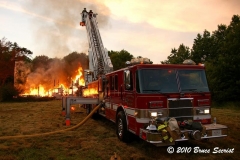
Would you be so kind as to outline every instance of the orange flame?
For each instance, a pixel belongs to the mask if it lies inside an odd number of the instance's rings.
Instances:
[[[74,111],[75,109],[75,107],[73,106],[71,106],[71,110]]]
[[[75,77],[75,78],[72,79],[74,85],[67,87],[63,84],[67,84],[67,82],[61,82],[63,83],[58,86],[60,87],[49,89],[48,91],[44,86],[43,84],[39,84],[38,87],[30,87],[30,89],[23,94],[21,95],[23,96],[30,95],[43,97],[46,96],[55,96],[56,94],[63,95],[71,94],[76,92],[78,88],[76,87],[81,86],[85,86],[84,76],[83,75],[83,70],[80,66],[76,72],[77,73]],[[32,84],[28,84],[26,85],[32,86]],[[35,86],[37,86],[36,84]]]
[[[41,97],[48,96],[52,96],[52,91],[46,91],[42,85],[40,84],[38,87],[30,88],[30,91],[28,92],[26,92],[22,95],[26,95],[41,96]]]
[[[79,84],[81,86],[85,86],[84,76],[83,78],[82,74],[83,76],[83,71],[82,67],[79,67],[77,71],[76,70],[77,74],[76,77],[73,79],[75,83]]]
[[[97,94],[98,94],[98,81],[93,81],[95,82],[92,82],[88,84],[88,88],[84,89],[83,92],[83,96],[93,96]]]
[[[88,89],[84,89],[83,94],[83,96],[88,96],[98,94],[98,90],[94,88],[90,88]]]

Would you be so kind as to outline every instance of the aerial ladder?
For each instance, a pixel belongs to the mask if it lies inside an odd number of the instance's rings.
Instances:
[[[88,55],[89,57],[89,70],[85,70],[85,83],[86,85],[92,81],[99,79],[99,77],[104,75],[109,72],[113,71],[113,66],[109,56],[108,57],[108,52],[106,48],[105,49],[100,35],[100,33],[98,27],[97,18],[97,14],[92,12],[92,10],[91,9],[88,13],[85,8],[82,12],[82,22],[80,22],[81,27],[82,26],[86,26],[87,34],[89,45]]]
[[[65,115],[66,119],[66,125],[70,125],[70,109],[71,105],[76,104],[84,104],[90,112],[91,110],[91,106],[94,105],[98,105],[100,107],[102,103],[103,99],[103,89],[105,81],[105,74],[110,72],[113,70],[113,66],[109,56],[108,57],[108,52],[106,48],[104,48],[103,44],[98,27],[97,18],[97,14],[92,12],[92,10],[91,9],[88,13],[85,8],[84,9],[81,14],[82,14],[82,20],[80,23],[81,26],[86,26],[87,34],[89,45],[88,55],[89,57],[89,69],[88,69],[84,71],[85,85],[84,89],[85,88],[91,87],[91,85],[93,85],[97,84],[98,86],[98,96],[92,97],[93,98],[88,97],[88,98],[84,97],[68,96],[62,97],[62,113]]]

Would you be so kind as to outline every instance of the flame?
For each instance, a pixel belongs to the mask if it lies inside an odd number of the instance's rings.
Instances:
[[[76,77],[73,79],[75,83],[79,84],[81,86],[85,86],[84,76],[83,78],[82,74],[83,76],[83,71],[82,67],[79,67],[77,71],[76,70],[77,74]]]
[[[83,96],[88,96],[98,94],[98,90],[95,88],[91,88],[87,89],[84,89],[83,94]]]
[[[48,96],[52,96],[52,91],[48,90],[47,92],[41,84],[37,87],[31,88],[30,88],[29,92],[26,92],[22,95],[26,95],[41,96],[41,97]]]
[[[73,94],[78,90],[78,86],[85,86],[84,76],[83,75],[83,71],[82,67],[79,67],[76,71],[76,77],[75,75],[73,79],[72,77],[72,83],[69,87],[65,87],[67,86],[63,84],[68,84],[68,82],[61,82],[61,78],[58,82],[58,84],[60,80],[61,84],[57,87],[54,87],[50,89],[46,89],[47,87],[42,84],[25,84],[29,86],[33,86],[35,87],[30,87],[30,89],[24,92],[25,93],[21,95],[24,96],[30,95],[43,97],[47,96],[49,97],[51,96],[62,95],[60,96],[64,95]],[[54,84],[53,87],[55,84],[54,82]],[[47,85],[49,85],[48,83]]]
[[[92,82],[88,84],[88,88],[84,89],[83,92],[83,96],[93,96],[97,94],[98,94],[98,81],[93,81],[95,82]]]
[[[74,111],[75,109],[75,107],[73,106],[71,106],[71,110]]]

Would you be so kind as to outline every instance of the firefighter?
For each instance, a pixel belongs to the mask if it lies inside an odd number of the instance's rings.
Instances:
[[[82,12],[82,22],[84,22],[84,13],[88,13],[85,7],[84,10]]]
[[[158,126],[157,128],[158,132],[160,132],[162,136],[163,142],[168,143],[170,142],[171,144],[173,141],[173,139],[168,131],[168,122],[166,121],[161,121],[161,120],[157,122]]]
[[[92,18],[93,14],[93,11],[91,9],[89,12],[89,18]]]

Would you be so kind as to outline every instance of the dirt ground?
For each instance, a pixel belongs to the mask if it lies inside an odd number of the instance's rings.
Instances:
[[[97,120],[90,119],[83,125],[77,129],[60,133],[44,136],[39,136],[31,138],[16,138],[12,137],[8,139],[1,139],[1,137],[7,136],[30,135],[67,129],[78,124],[82,120],[87,116],[84,109],[77,106],[75,111],[71,113],[71,126],[66,126],[65,121],[65,117],[62,116],[61,101],[57,100],[52,101],[42,102],[0,103],[0,160],[13,160],[17,159],[24,160],[75,160],[107,160],[116,153],[120,156],[122,160],[145,160],[168,159],[224,159],[239,159],[240,133],[239,134],[240,125],[239,127],[240,115],[239,110],[221,109],[212,109],[212,116],[217,118],[218,123],[226,124],[229,127],[228,136],[227,138],[215,141],[201,142],[195,142],[181,143],[173,147],[176,151],[183,147],[192,149],[190,153],[177,153],[169,154],[167,151],[168,147],[156,147],[136,137],[131,143],[127,144],[120,141],[118,139],[115,132],[115,124],[112,122],[104,118],[100,118]],[[199,147],[200,149],[213,151],[214,148],[218,147],[221,149],[230,149],[234,148],[234,153],[219,153],[215,154],[211,153],[194,153],[194,147]]]

